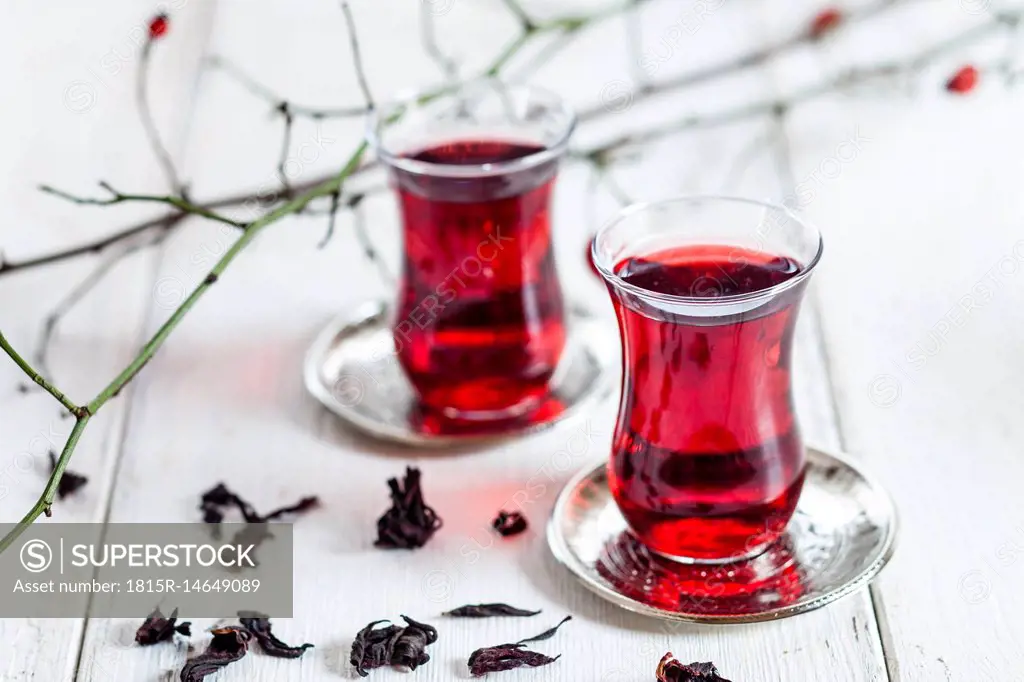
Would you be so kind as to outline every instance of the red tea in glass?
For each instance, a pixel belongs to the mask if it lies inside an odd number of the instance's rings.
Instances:
[[[498,420],[535,410],[543,401],[565,345],[565,320],[563,299],[555,265],[550,225],[551,189],[575,119],[557,97],[532,88],[508,87],[486,82],[404,113],[376,132],[379,152],[388,166],[400,199],[404,248],[402,279],[392,327],[397,357],[424,407],[455,419]]]
[[[648,547],[671,558],[697,562],[724,562],[758,554],[780,536],[796,508],[804,480],[804,451],[792,402],[790,358],[797,314],[806,281],[820,254],[820,237],[782,208],[726,198],[691,198],[634,208],[600,232],[594,243],[594,261],[607,282],[619,322],[623,345],[623,378],[620,408],[609,469],[611,490],[632,531]]]

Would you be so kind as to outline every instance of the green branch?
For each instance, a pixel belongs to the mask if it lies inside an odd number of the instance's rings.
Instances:
[[[4,551],[41,515],[50,515],[53,501],[58,489],[60,481],[77,444],[90,418],[87,414],[78,417],[52,473],[45,489],[37,502],[33,507],[9,533],[0,540],[0,554]]]
[[[77,420],[45,489],[38,501],[16,526],[0,542],[0,552],[5,551],[40,515],[49,514],[60,479],[91,416],[127,385],[152,358],[178,324],[218,279],[228,266],[263,229],[288,215],[298,212],[316,198],[330,196],[339,191],[347,178],[359,166],[368,146],[364,140],[355,150],[337,176],[286,203],[250,224],[213,267],[204,279],[161,326],[130,363],[84,408],[77,406],[39,375],[8,343],[0,334],[0,345],[33,380],[49,392],[76,416]]]
[[[34,382],[49,393],[63,405],[69,412],[77,417],[82,417],[83,408],[78,406],[73,402],[62,392],[45,379],[42,375],[29,365],[11,345],[5,336],[0,331],[0,347]]]

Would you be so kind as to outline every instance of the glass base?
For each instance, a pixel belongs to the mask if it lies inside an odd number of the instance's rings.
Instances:
[[[648,550],[654,554],[662,558],[681,564],[692,566],[698,566],[702,565],[713,566],[719,566],[731,564],[748,560],[755,558],[768,551],[772,546],[778,542],[779,537],[759,545],[743,554],[730,556],[719,558],[699,558],[671,555],[652,549]],[[636,542],[640,542],[638,538]]]
[[[449,407],[439,409],[431,407],[424,407],[423,412],[435,411],[447,419],[457,422],[463,421],[468,422],[497,422],[524,417],[538,410],[543,404],[545,400],[541,397],[531,397],[499,410],[476,410],[470,411]]]

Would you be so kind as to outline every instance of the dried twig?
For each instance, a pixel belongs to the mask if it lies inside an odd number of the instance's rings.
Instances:
[[[295,117],[306,118],[314,120],[352,118],[364,115],[368,109],[364,106],[358,106],[326,108],[297,104],[290,100],[283,97],[259,82],[242,69],[232,62],[220,56],[210,56],[205,63],[211,68],[217,69],[223,72],[239,83],[252,94],[259,98],[267,101],[273,105],[276,112],[282,104],[287,101],[289,113]]]
[[[52,339],[61,320],[79,302],[119,263],[135,252],[162,242],[168,236],[167,225],[165,229],[129,245],[104,259],[56,305],[46,317],[43,323],[33,360],[42,374],[53,375],[48,366],[48,356]],[[180,213],[179,216],[168,220],[176,222],[185,216]]]
[[[634,104],[659,95],[680,90],[763,63],[812,40],[807,31],[802,28],[790,38],[741,56],[661,82],[644,86],[631,97]],[[557,37],[518,72],[517,78],[540,66],[543,61],[567,45],[583,28],[616,16],[633,7],[633,0],[629,0],[626,4],[613,6],[586,16],[565,17],[534,25],[515,40],[495,61],[485,74],[497,73],[528,41],[531,35],[550,34]],[[162,223],[167,216],[161,216],[146,223],[135,225],[92,242],[15,262],[0,262],[0,276],[24,269],[50,264],[96,252],[122,239],[127,239],[140,232]],[[209,64],[228,73],[255,95],[271,103],[276,109],[285,99],[221,57],[209,59]],[[282,187],[270,192],[243,192],[198,203],[201,208],[212,210],[243,205],[262,199],[276,201],[288,198],[287,189]],[[366,107],[323,109],[289,103],[289,110],[293,116],[317,119],[363,115]],[[900,0],[883,0],[852,13],[842,25],[849,26],[877,15]],[[320,176],[291,186],[293,194],[302,194],[329,180],[331,176]],[[580,117],[584,122],[615,114],[618,110],[597,106],[583,111]],[[450,85],[422,95],[424,100],[452,90]],[[1008,25],[1020,17],[1016,13],[995,18]],[[747,107],[749,116],[764,115],[763,107]],[[975,37],[972,28],[964,33]],[[371,166],[358,169],[353,176]]]
[[[438,44],[436,33],[436,17],[429,2],[422,1],[420,5],[420,23],[421,41],[426,52],[437,65],[448,81],[455,81],[458,77],[458,64],[454,59],[445,54]]]
[[[287,171],[287,164],[290,153],[292,133],[294,118],[289,105],[288,101],[282,101],[278,107],[278,111],[282,115],[283,123],[282,141],[277,166],[277,174],[286,198],[291,198],[293,195],[293,190],[291,186]]]
[[[169,185],[171,192],[182,197],[186,196],[186,189],[180,180],[171,157],[162,140],[154,121],[148,99],[148,77],[154,38],[151,31],[142,50],[136,78],[135,96],[137,109],[148,141]]]
[[[368,109],[374,109],[374,100],[365,73],[357,30],[348,0],[339,0],[346,23],[353,63],[358,83]]]
[[[339,191],[332,194],[330,198],[330,206],[328,212],[328,224],[326,232],[322,240],[318,245],[318,249],[323,249],[328,243],[333,236],[336,222],[337,214],[340,204],[341,192]]]
[[[353,222],[353,230],[367,260],[374,264],[383,283],[390,289],[394,287],[396,281],[379,252],[376,249],[366,229],[365,215],[361,205],[366,195],[360,194],[352,197],[348,202],[348,206],[352,214]]]
[[[217,213],[207,208],[193,204],[182,197],[170,195],[124,194],[105,182],[100,182],[99,186],[112,195],[107,198],[97,198],[81,197],[47,185],[42,185],[38,188],[45,193],[51,194],[80,205],[106,206],[129,202],[160,203],[172,206],[184,213],[192,214],[243,229],[248,227],[247,223],[235,220]]]

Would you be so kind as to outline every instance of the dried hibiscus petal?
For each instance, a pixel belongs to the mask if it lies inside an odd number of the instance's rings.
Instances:
[[[468,662],[471,674],[475,677],[484,675],[491,672],[497,672],[509,670],[521,667],[538,667],[555,662],[561,656],[550,657],[543,654],[525,649],[523,644],[506,644],[476,650],[471,655]]]
[[[307,648],[312,648],[314,644],[306,643],[299,646],[289,646],[275,636],[272,632],[271,624],[267,615],[254,612],[244,612],[239,612],[239,620],[242,625],[259,643],[262,650],[270,656],[284,658],[299,658]]]
[[[407,625],[403,627],[395,625],[379,628],[375,626],[388,621],[380,620],[371,622],[358,633],[353,643],[350,657],[350,661],[360,676],[368,676],[368,670],[388,665],[402,666],[413,669],[429,661],[430,657],[425,650],[427,646],[437,641],[437,630],[430,625],[422,623],[403,615]]]
[[[720,676],[715,666],[711,663],[692,663],[685,665],[676,660],[670,652],[665,654],[659,663],[656,672],[657,682],[730,682]]]
[[[465,605],[446,612],[443,615],[455,617],[474,618],[481,618],[501,616],[527,617],[540,614],[541,610],[533,611],[521,609],[502,603],[489,603],[485,604]]]
[[[231,663],[239,660],[245,656],[251,636],[247,629],[236,626],[231,626],[212,630],[213,637],[207,649],[202,653],[187,661],[180,674],[180,682],[199,682],[205,678]]]
[[[145,620],[136,632],[135,641],[139,644],[145,646],[156,644],[160,642],[172,639],[174,634],[178,633],[186,637],[191,635],[190,622],[184,622],[176,624],[178,609],[174,609],[168,618],[165,618],[158,606]]]
[[[202,494],[199,508],[204,512],[204,521],[208,523],[220,523],[224,517],[223,509],[233,507],[238,509],[244,521],[248,523],[264,523],[288,514],[304,512],[319,505],[319,499],[315,496],[305,497],[295,504],[282,507],[264,515],[259,514],[251,504],[232,491],[223,482]]]
[[[58,484],[57,493],[59,499],[63,499],[67,496],[75,492],[89,482],[87,477],[65,469]],[[56,455],[51,449],[48,453],[51,468],[51,472],[56,469],[57,461]]]
[[[540,641],[549,639],[554,636],[562,625],[572,619],[572,615],[566,617],[553,627],[533,637],[517,641],[517,644],[522,644]]]
[[[234,506],[238,509],[245,521],[251,523],[259,522],[261,520],[258,514],[250,504],[226,487],[225,483],[218,483],[215,487],[202,494],[200,508],[204,513],[204,521],[211,523],[218,523],[223,520],[223,508]]]
[[[514,643],[478,649],[472,653],[468,661],[468,665],[473,676],[480,676],[490,672],[498,672],[523,667],[537,667],[550,664],[559,659],[560,655],[553,658],[525,648],[526,643],[544,640],[551,638],[565,622],[571,620],[571,616],[567,616],[555,626],[533,637],[527,638]]]
[[[437,631],[432,626],[418,622],[404,615],[402,617],[408,625],[395,637],[391,658],[391,665],[403,666],[413,670],[429,661],[430,657],[425,651],[426,647],[437,641]]]
[[[377,523],[378,537],[374,546],[389,549],[412,549],[422,547],[441,526],[442,522],[434,510],[424,502],[420,483],[421,473],[418,468],[408,467],[401,486],[396,478],[389,479],[388,483],[391,493],[392,506],[379,519]]]
[[[504,537],[514,536],[523,532],[528,529],[528,524],[524,516],[519,512],[506,512],[502,510],[492,522],[492,526],[498,533]]]
[[[274,510],[261,518],[262,522],[271,521],[286,515],[302,513],[319,506],[320,502],[318,496],[310,496],[300,499],[296,504],[284,506]]]
[[[394,646],[392,640],[404,628],[394,625],[390,625],[384,628],[376,629],[377,624],[388,622],[384,620],[378,620],[370,623],[357,633],[351,649],[350,661],[360,676],[368,676],[367,670],[390,664],[391,654]]]

